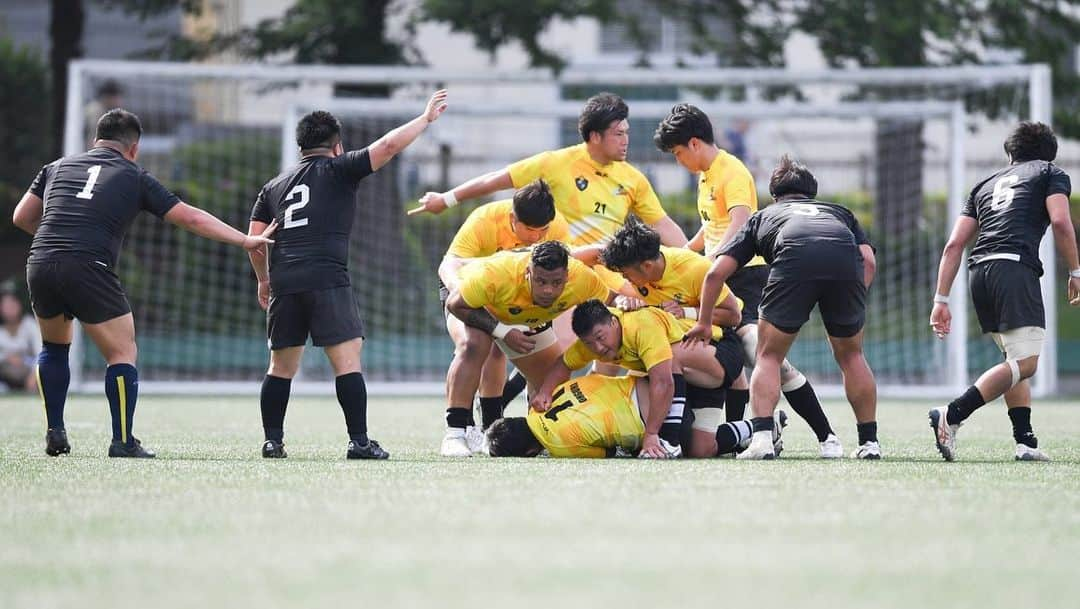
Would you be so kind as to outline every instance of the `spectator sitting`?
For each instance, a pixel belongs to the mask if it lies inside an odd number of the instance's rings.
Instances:
[[[24,314],[23,304],[13,293],[2,293],[0,297],[0,385],[13,389],[23,389],[29,391],[37,391],[37,385],[34,366],[37,355],[41,349],[41,341],[39,331],[32,316]]]

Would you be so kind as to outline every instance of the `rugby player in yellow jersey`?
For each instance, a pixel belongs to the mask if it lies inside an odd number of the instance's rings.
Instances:
[[[525,377],[530,387],[537,387],[560,353],[551,323],[554,318],[587,299],[610,299],[611,292],[590,268],[570,257],[565,245],[556,241],[545,241],[533,247],[531,251],[505,254],[474,262],[465,269],[458,285],[450,294],[446,303],[447,310],[464,324],[465,337],[461,348],[456,351],[448,373],[448,407],[446,412],[447,430],[440,449],[443,456],[468,456],[473,452],[464,438],[472,416],[471,404],[478,387],[481,367],[494,341]]]
[[[680,322],[662,309],[651,307],[630,311],[608,308],[598,301],[589,301],[580,305],[573,313],[573,328],[578,339],[554,366],[530,402],[532,410],[544,411],[552,406],[554,387],[568,379],[572,371],[582,368],[596,360],[620,366],[638,375],[648,374],[650,403],[658,406],[647,418],[641,456],[647,458],[679,457],[686,449],[691,456],[713,456],[717,454],[715,427],[701,439],[696,433],[690,447],[679,446],[686,391],[684,377],[702,388],[726,386],[727,378],[740,378],[742,369],[741,353],[737,346],[721,352],[714,346],[687,348],[680,344],[685,332]],[[733,298],[720,305],[720,315],[738,321],[738,302]]]
[[[569,235],[567,223],[557,214],[549,187],[543,180],[535,180],[516,191],[512,199],[485,204],[472,212],[456,233],[438,269],[440,280],[440,300],[444,306],[450,291],[457,287],[460,272],[470,262],[504,251],[513,250],[547,240],[567,242]],[[506,382],[506,355],[493,343],[481,369],[479,391],[483,429],[487,428],[493,421],[501,417],[504,406],[503,389]],[[463,322],[452,315],[446,314],[446,326],[457,352],[465,348],[466,331]],[[478,450],[482,445],[482,436],[471,423],[466,432],[467,443]]]
[[[757,192],[754,180],[749,171],[739,159],[716,145],[711,121],[703,111],[691,104],[678,104],[659,125],[654,136],[654,142],[660,150],[672,153],[678,163],[691,173],[700,175],[697,208],[703,225],[687,246],[692,249],[705,252],[710,261],[716,257],[721,246],[730,242],[758,208]],[[803,374],[785,359],[781,371],[781,388],[792,409],[807,421],[818,439],[822,458],[842,458],[843,449],[829,422],[811,385]],[[755,256],[726,281],[729,288],[744,302],[742,322],[737,332],[742,341],[747,364],[754,366],[756,359],[758,310],[770,270],[761,256]],[[727,392],[728,420],[742,419],[750,393],[745,390],[731,390]]]
[[[589,374],[560,385],[554,392],[554,405],[544,412],[530,411],[526,417],[511,417],[498,420],[489,428],[487,435],[490,455],[494,457],[533,457],[545,449],[551,457],[600,458],[614,456],[617,450],[632,454],[640,450],[645,430],[643,420],[649,409],[647,383],[643,378],[630,376],[610,377],[597,374]]]
[[[686,238],[679,226],[667,216],[649,181],[641,172],[626,161],[629,139],[628,107],[619,96],[603,92],[588,99],[578,119],[578,127],[583,143],[557,150],[543,152],[487,174],[469,180],[443,193],[427,192],[419,201],[421,205],[410,211],[410,215],[422,212],[440,213],[460,201],[488,195],[497,191],[520,187],[539,178],[544,179],[551,187],[557,208],[570,225],[572,246],[606,243],[632,212],[659,232],[665,245],[684,246]]]

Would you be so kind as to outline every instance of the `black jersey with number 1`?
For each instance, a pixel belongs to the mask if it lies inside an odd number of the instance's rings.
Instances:
[[[60,159],[45,166],[38,174],[29,191],[41,198],[44,206],[41,222],[32,242],[28,262],[45,262],[73,256],[112,268],[116,265],[125,232],[140,211],[146,210],[159,217],[164,216],[180,200],[145,170],[112,148],[98,147],[85,152]]]
[[[962,214],[974,218],[979,225],[979,233],[969,259],[969,267],[990,260],[1009,260],[1027,265],[1042,275],[1042,266],[1038,252],[1040,242],[1051,221],[1045,203],[1047,197],[1056,194],[1071,195],[1070,177],[1061,169],[1052,163],[1038,159],[1011,165],[993,174],[976,185],[962,208]]]
[[[359,181],[373,172],[367,148],[357,151],[351,151],[337,157],[314,155],[307,157],[266,184],[259,193],[251,215],[252,220],[268,223],[276,219],[278,223],[269,261],[271,288],[275,296],[350,285],[347,267],[349,242]]]
[[[811,199],[798,199],[777,202],[753,214],[745,225],[719,253],[734,257],[742,267],[758,253],[771,265],[770,275],[771,279],[811,280],[822,279],[863,281],[863,258],[857,246],[870,243],[855,216],[843,206]]]

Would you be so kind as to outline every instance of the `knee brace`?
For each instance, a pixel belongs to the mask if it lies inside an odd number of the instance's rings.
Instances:
[[[1019,383],[1021,379],[1019,365],[1020,361],[1040,354],[1045,337],[1045,329],[1034,326],[1026,326],[1019,328],[1012,329],[999,333],[992,333],[992,337],[1005,357],[1005,363],[1009,368],[1012,375],[1012,381],[1010,388]]]

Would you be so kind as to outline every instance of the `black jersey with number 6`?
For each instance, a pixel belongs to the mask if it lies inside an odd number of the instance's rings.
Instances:
[[[962,208],[962,214],[974,218],[979,225],[979,232],[969,260],[969,267],[988,260],[1003,259],[1021,263],[1033,268],[1041,275],[1042,267],[1038,252],[1040,242],[1051,221],[1046,206],[1046,198],[1054,194],[1070,195],[1071,185],[1069,176],[1052,162],[1033,160],[1012,165],[995,173],[976,185]]]
[[[159,217],[164,216],[180,200],[145,170],[112,148],[98,147],[85,152],[56,160],[40,170],[29,191],[42,199],[44,207],[40,225],[33,238],[28,262],[46,262],[73,255],[112,268],[116,265],[125,232],[140,211],[146,210]]]
[[[849,210],[839,205],[810,199],[797,199],[777,202],[753,214],[745,225],[719,253],[734,257],[742,267],[758,253],[771,265],[770,275],[771,279],[811,280],[822,279],[863,281],[863,259],[858,246],[869,242],[858,221]]]
[[[281,295],[350,285],[347,267],[349,242],[359,181],[373,172],[367,148],[334,157],[315,155],[307,157],[266,184],[260,191],[251,215],[251,220],[268,223],[276,219],[278,223],[269,260],[271,288],[274,295]]]

